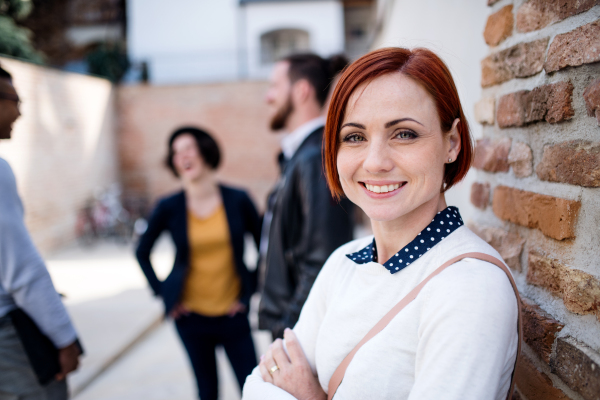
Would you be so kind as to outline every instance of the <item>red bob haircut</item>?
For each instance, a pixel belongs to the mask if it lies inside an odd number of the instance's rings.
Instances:
[[[447,190],[465,177],[471,165],[473,156],[473,145],[467,120],[464,114],[453,79],[445,63],[432,51],[422,48],[418,48],[411,50],[403,48],[383,48],[369,53],[361,57],[344,70],[333,93],[328,112],[323,142],[323,157],[326,176],[332,194],[338,198],[343,195],[337,168],[337,155],[340,144],[339,133],[349,99],[357,87],[382,75],[399,72],[419,83],[434,99],[441,124],[441,132],[449,132],[455,119],[460,120],[457,127],[461,140],[461,149],[455,162],[445,165],[443,192]]]

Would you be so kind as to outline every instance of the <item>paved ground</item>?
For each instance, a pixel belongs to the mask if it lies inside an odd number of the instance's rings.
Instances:
[[[66,296],[65,303],[73,319],[86,351],[79,370],[68,377],[74,400],[164,400],[195,400],[195,384],[186,356],[171,322],[162,320],[162,305],[151,294],[130,247],[108,243],[101,243],[91,248],[75,247],[63,250],[46,258],[49,270],[58,291]],[[241,398],[230,366],[223,352],[219,350],[218,359],[220,378],[220,400],[232,400]],[[166,276],[172,264],[173,250],[168,240],[161,240],[152,256],[160,277]],[[263,353],[270,340],[266,332],[255,332],[255,341],[259,354]]]

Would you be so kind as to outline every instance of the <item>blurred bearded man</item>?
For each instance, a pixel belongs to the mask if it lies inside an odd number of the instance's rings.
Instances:
[[[284,328],[293,327],[297,321],[302,307],[319,272],[328,257],[335,249],[353,238],[352,205],[348,200],[335,201],[327,186],[322,166],[321,147],[325,118],[322,114],[332,80],[339,71],[339,58],[333,63],[313,54],[297,54],[275,63],[265,100],[271,111],[270,127],[274,131],[283,131],[287,133],[281,141],[282,152],[279,156],[281,175],[279,180],[269,197],[261,237],[259,266],[262,294],[259,310],[259,328],[271,330],[274,339],[283,337]]]
[[[21,400],[66,400],[68,396],[66,375],[77,368],[81,351],[74,328],[59,295],[55,290],[46,266],[31,240],[23,221],[23,208],[18,194],[14,175],[10,166],[4,159],[0,158],[0,399]],[[11,139],[13,123],[20,117],[20,99],[12,83],[11,75],[0,67],[0,139]],[[49,345],[51,349],[49,358],[47,350]]]

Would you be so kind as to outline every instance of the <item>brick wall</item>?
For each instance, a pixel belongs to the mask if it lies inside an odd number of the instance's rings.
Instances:
[[[104,189],[118,181],[118,160],[116,154],[114,97],[114,88],[107,80],[59,71],[1,57],[0,64],[13,75],[15,87],[23,102],[21,109],[22,117],[14,124],[13,139],[0,141],[0,156],[10,163],[15,173],[19,190],[26,210],[26,223],[37,246],[43,251],[50,250],[70,242],[75,238],[75,225],[78,212],[95,191]]]
[[[477,181],[471,188],[471,201],[478,208],[472,228],[501,253],[513,271],[524,299],[524,351],[516,379],[519,399],[600,399],[600,152],[600,0],[487,0],[491,12],[483,34],[490,52],[481,62],[482,98],[475,108],[476,118],[483,126],[484,139],[477,141],[475,163],[478,170]]]
[[[276,162],[280,138],[269,131],[267,110],[263,100],[267,87],[265,82],[232,82],[223,83],[176,86],[122,86],[118,90],[120,156],[124,189],[131,195],[146,198],[153,202],[159,197],[180,188],[179,182],[164,165],[168,138],[175,129],[183,125],[196,125],[204,128],[214,136],[220,145],[223,156],[219,174],[222,181],[247,188],[260,209],[264,209],[267,194],[276,180],[278,173]]]

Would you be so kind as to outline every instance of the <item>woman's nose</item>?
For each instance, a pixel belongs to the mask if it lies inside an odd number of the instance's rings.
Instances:
[[[377,141],[372,141],[367,151],[366,157],[363,163],[363,168],[369,172],[374,174],[388,172],[393,169],[394,165],[389,147],[384,143],[380,143]]]

